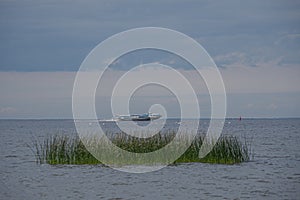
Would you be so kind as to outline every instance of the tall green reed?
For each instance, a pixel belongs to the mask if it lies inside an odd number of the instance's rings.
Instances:
[[[35,150],[36,161],[41,164],[45,163],[53,165],[58,164],[100,164],[102,163],[89,152],[84,144],[89,144],[101,152],[101,147],[103,144],[93,138],[85,138],[81,139],[78,137],[65,136],[59,135],[55,135],[45,139],[42,143],[36,141],[32,144]],[[199,158],[198,154],[204,140],[204,136],[197,136],[193,141],[189,147],[174,163],[180,163],[197,162],[221,164],[234,164],[249,161],[250,157],[250,153],[246,142],[241,142],[237,137],[231,136],[224,136],[220,137],[210,152],[203,158]],[[119,147],[127,151],[138,153],[148,153],[160,149],[172,141],[176,133],[171,131],[166,133],[159,133],[152,137],[148,138],[139,138],[130,136],[124,133],[110,134],[110,140]],[[184,137],[181,142],[189,142]],[[165,155],[159,155],[163,157]],[[176,151],[175,147],[174,151]]]

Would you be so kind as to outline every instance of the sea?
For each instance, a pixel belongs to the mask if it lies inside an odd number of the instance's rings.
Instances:
[[[38,164],[31,146],[35,140],[42,141],[50,136],[64,134],[77,135],[74,120],[0,120],[0,147],[1,151],[0,174],[0,199],[6,200],[13,199],[93,199],[147,199],[151,200],[166,199],[275,199],[300,199],[300,119],[226,119],[222,135],[233,135],[248,143],[251,150],[250,161],[239,164],[229,165],[197,163],[190,163],[167,166],[157,171],[140,174],[124,172],[100,165],[60,165]],[[176,130],[181,121],[177,119],[167,119],[163,130]],[[117,130],[116,122],[100,121],[101,126],[113,132]],[[210,120],[199,120],[199,132],[205,132],[209,124]]]

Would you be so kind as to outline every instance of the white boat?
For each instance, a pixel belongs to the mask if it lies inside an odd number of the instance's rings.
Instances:
[[[145,114],[140,114],[124,115],[120,115],[116,116],[116,120],[121,121],[147,121],[159,119],[161,116],[160,114],[154,113],[143,113]]]

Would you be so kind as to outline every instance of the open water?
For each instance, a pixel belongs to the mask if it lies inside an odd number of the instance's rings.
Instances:
[[[223,165],[196,163],[192,163],[168,166],[158,171],[140,174],[126,173],[98,165],[94,166],[86,165],[61,165],[53,166],[46,164],[36,164],[34,154],[29,147],[36,138],[41,141],[50,135],[57,134],[77,134],[73,120],[0,120],[0,147],[1,151],[0,174],[0,199],[127,199],[273,199],[300,199],[300,119],[245,119],[241,121],[234,119],[227,119],[222,134],[233,134],[250,143],[253,157],[250,162],[233,165]],[[116,128],[115,122],[101,122],[103,127],[114,132]],[[178,120],[168,120],[164,129],[172,129],[178,125]],[[200,124],[200,131],[204,130],[210,121],[204,119]]]

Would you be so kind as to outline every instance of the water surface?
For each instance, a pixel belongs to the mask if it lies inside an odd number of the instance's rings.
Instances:
[[[63,165],[51,166],[46,164],[42,165],[36,164],[34,155],[28,146],[32,144],[32,140],[37,139],[41,141],[49,135],[58,134],[76,134],[73,120],[0,120],[0,126],[1,142],[0,146],[1,152],[0,174],[1,178],[0,187],[0,199],[112,199],[116,198],[125,199],[300,199],[300,119],[251,119],[239,121],[234,119],[230,119],[226,121],[223,133],[235,135],[250,142],[254,157],[252,161],[235,165],[219,165],[198,163],[184,164],[169,166],[158,171],[142,174],[133,174],[116,171],[107,167],[83,165],[79,166],[71,165]],[[101,122],[103,127],[113,132],[117,130],[113,122]],[[175,129],[178,125],[178,120],[168,120],[165,129]],[[200,121],[200,132],[205,131],[210,121]]]

